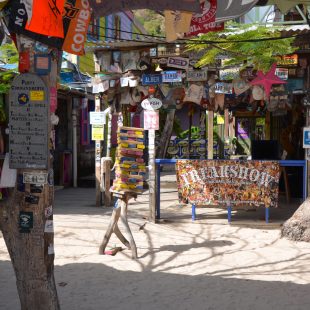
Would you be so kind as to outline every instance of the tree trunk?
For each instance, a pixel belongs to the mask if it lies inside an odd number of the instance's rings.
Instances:
[[[161,136],[160,143],[158,149],[158,153],[157,158],[165,158],[166,154],[169,144],[173,128],[174,121],[175,115],[175,109],[173,109],[169,111],[167,115],[165,124],[164,129]]]
[[[301,241],[310,242],[310,198],[308,197],[292,216],[292,217],[283,224],[282,231],[281,230],[282,237],[285,237],[291,240],[297,241]]]
[[[54,192],[52,162],[50,154],[51,143],[48,143],[47,163],[47,169],[17,169],[17,183],[14,189],[9,192],[9,197],[6,202],[1,202],[0,211],[0,227],[12,262],[16,277],[18,291],[22,310],[55,310],[60,309],[54,277],[54,245],[53,214]],[[57,69],[58,56],[55,56],[51,63],[51,72],[42,78],[48,88],[41,92],[39,96],[44,95],[45,101],[48,97],[51,87],[56,87]],[[43,184],[39,190],[33,189],[37,186],[34,184],[24,183],[23,174],[25,171],[34,175],[41,173],[50,177],[48,184]],[[29,229],[23,230],[21,226],[21,218],[25,212],[33,217],[33,226]],[[50,112],[46,115],[48,122],[47,129],[47,141],[50,141],[52,125],[50,123]],[[27,124],[30,124],[34,116],[30,105],[29,104]],[[29,202],[26,198],[31,199],[31,197],[37,197],[38,201]],[[34,71],[33,63],[31,63],[30,72]],[[19,52],[23,51],[18,41]],[[28,99],[35,95],[33,91]],[[33,45],[29,52],[33,53]],[[49,101],[48,109],[49,111],[51,101]],[[10,97],[10,104],[14,101]],[[26,108],[21,105],[21,110]],[[33,134],[29,132],[29,137]],[[39,117],[36,113],[35,117]]]

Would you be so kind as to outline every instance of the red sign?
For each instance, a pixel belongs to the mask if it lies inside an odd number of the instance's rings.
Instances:
[[[147,130],[159,130],[159,113],[155,111],[151,111],[145,110],[144,113],[144,129]]]
[[[224,23],[216,23],[215,21],[217,5],[217,0],[209,0],[211,1],[206,1],[202,3],[201,4],[202,13],[200,13],[194,14],[191,21],[190,30],[189,32],[185,34],[187,37],[191,36],[195,36],[201,33],[207,33],[211,31],[216,31],[223,30],[224,28]]]
[[[30,57],[29,52],[20,52],[19,55],[19,66],[18,68],[20,73],[22,73],[29,72],[30,66]]]

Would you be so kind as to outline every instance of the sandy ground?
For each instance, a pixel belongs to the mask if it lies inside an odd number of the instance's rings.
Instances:
[[[212,208],[201,208],[197,209],[198,221],[191,222],[191,208],[178,205],[176,192],[172,189],[165,189],[162,195],[162,221],[158,224],[146,223],[143,230],[139,230],[148,213],[148,195],[141,195],[137,201],[131,201],[129,208],[129,221],[138,249],[139,260],[132,260],[130,250],[119,252],[116,256],[98,255],[98,248],[108,224],[112,208],[94,208],[95,193],[93,189],[83,189],[65,189],[56,192],[55,223],[55,275],[61,308],[66,310],[137,309],[192,309],[242,309],[282,309],[310,309],[310,244],[293,242],[280,238],[280,225],[293,211],[293,205],[284,205],[280,208],[271,212],[271,223],[267,225],[263,220],[263,210],[246,212],[242,211],[234,212],[232,225],[227,224],[226,211]],[[0,309],[11,310],[20,309],[15,283],[15,277],[3,239],[0,234]],[[109,246],[122,246],[117,238],[112,236]]]

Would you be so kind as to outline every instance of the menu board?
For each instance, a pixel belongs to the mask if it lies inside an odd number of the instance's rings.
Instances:
[[[10,168],[21,169],[27,168],[36,169],[47,169],[48,165],[48,132],[49,110],[48,101],[49,103],[49,96],[48,89],[41,78],[33,74],[26,73],[18,76],[13,80],[9,96],[10,105],[9,112],[9,164]]]

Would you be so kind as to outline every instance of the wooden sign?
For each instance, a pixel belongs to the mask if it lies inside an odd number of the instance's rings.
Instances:
[[[167,66],[186,70],[187,69],[188,69],[189,64],[189,60],[188,58],[178,57],[169,57],[168,60]]]
[[[207,70],[191,70],[187,71],[187,81],[206,81],[207,79],[207,74],[208,74]]]
[[[9,96],[10,107],[9,108],[9,150],[10,158],[9,162],[10,168],[21,169],[25,168],[40,169],[46,169],[48,164],[49,155],[48,146],[49,101],[49,93],[48,89],[40,77],[33,74],[26,73],[18,76],[13,80]]]
[[[278,202],[279,171],[279,163],[276,161],[260,161],[256,160],[240,162],[229,160],[179,160],[176,164],[176,168],[179,196],[182,201],[186,201],[198,205],[212,205],[231,206],[239,205],[243,206],[250,205],[270,207],[276,207]]]

